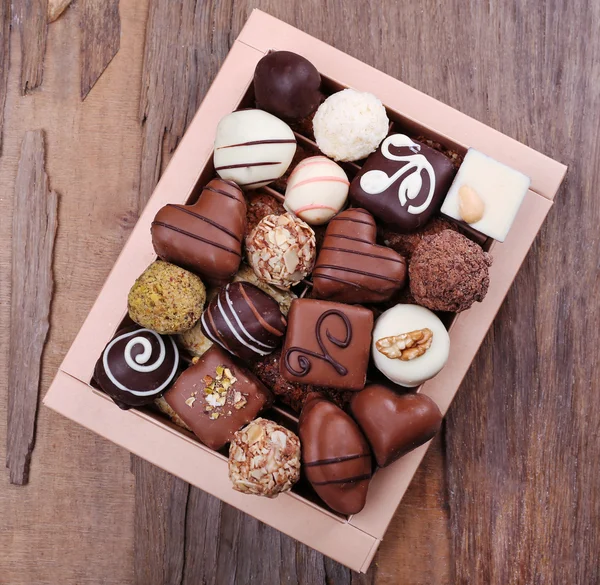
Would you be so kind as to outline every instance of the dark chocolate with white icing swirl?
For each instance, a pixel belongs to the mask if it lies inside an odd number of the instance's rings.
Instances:
[[[179,369],[180,358],[178,348],[172,338],[138,326],[132,326],[120,330],[105,348],[95,367],[94,378],[102,390],[112,398],[119,407],[126,408],[150,404],[170,387],[176,379]]]
[[[245,282],[237,282],[223,286],[206,309],[201,319],[202,329],[205,335],[231,353],[245,360],[252,360],[269,354],[278,347],[285,332],[287,323],[279,308],[279,304],[271,297],[253,285]]]

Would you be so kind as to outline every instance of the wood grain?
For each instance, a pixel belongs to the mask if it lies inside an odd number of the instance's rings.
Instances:
[[[8,391],[7,446],[6,464],[10,472],[10,482],[19,485],[28,483],[31,453],[34,443],[42,355],[49,326],[49,316],[53,287],[52,267],[54,243],[58,222],[58,195],[49,189],[48,178],[45,169],[45,151],[43,130],[26,132],[22,145],[18,171],[15,183],[12,240],[11,310]]]
[[[20,33],[21,47],[21,65],[20,84],[22,96],[40,86],[43,80],[44,60],[46,48],[47,30],[47,0],[20,0],[12,3],[13,9],[13,21],[16,25]]]
[[[272,580],[278,583],[355,583],[370,579],[378,584],[429,585],[496,583],[589,585],[600,582],[597,559],[600,510],[599,444],[597,440],[599,364],[593,348],[597,347],[600,201],[597,195],[600,173],[597,137],[600,132],[598,6],[589,0],[576,0],[566,9],[559,0],[482,3],[471,0],[366,3],[358,0],[242,0],[187,2],[185,15],[197,20],[190,49],[160,46],[144,79],[140,132],[138,113],[145,32],[164,26],[180,31],[184,0],[154,7],[154,25],[147,21],[148,6],[160,0],[121,0],[122,33],[119,53],[85,102],[79,103],[79,1],[50,27],[43,90],[20,99],[21,50],[13,34],[0,177],[2,193],[13,191],[22,136],[31,126],[47,129],[49,174],[61,195],[61,224],[56,243],[56,291],[51,320],[62,325],[50,331],[41,385],[45,387],[69,346],[186,124],[250,11],[255,5],[571,166],[567,182],[450,411],[443,436],[429,452],[397,512],[368,576],[360,577],[191,488],[188,497],[173,488],[159,513],[163,525],[153,522],[153,536],[185,541],[185,562],[180,570],[181,553],[168,546],[161,558],[169,570],[153,565],[159,580],[168,574],[178,583],[260,582],[264,568],[279,564]],[[141,581],[134,574],[134,559],[144,554],[139,529],[155,510],[142,489],[151,478],[135,486],[129,473],[130,459],[122,450],[42,409],[30,484],[23,490],[0,484],[0,581],[15,585],[105,583],[124,585]],[[9,268],[11,197],[0,197],[0,261],[3,275]],[[9,331],[0,327],[0,376],[6,381]],[[8,323],[9,285],[0,278],[0,318]],[[184,94],[156,87],[174,79]],[[186,503],[185,527],[173,522]],[[6,408],[6,384],[0,384],[0,408]],[[173,57],[187,60],[188,71],[178,69]],[[169,97],[172,104],[155,102],[157,94]],[[157,551],[156,542],[148,537],[148,551]],[[5,436],[4,418],[0,418],[0,436]]]
[[[82,31],[81,42],[81,99],[84,100],[106,68],[114,57],[119,49],[121,29],[119,11],[119,0],[83,0],[82,5],[80,25]]]
[[[4,111],[7,90],[9,65],[10,61],[10,37],[11,7],[10,0],[0,0],[0,157],[2,153],[3,131]]]
[[[48,0],[48,22],[51,23],[60,17],[63,12],[68,7],[72,0]]]

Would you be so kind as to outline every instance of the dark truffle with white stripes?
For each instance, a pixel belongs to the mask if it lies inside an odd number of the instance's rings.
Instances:
[[[203,313],[201,321],[204,334],[210,339],[234,355],[245,360],[253,360],[269,354],[278,347],[286,330],[287,322],[275,300],[255,286],[244,282],[235,282],[222,287]]]

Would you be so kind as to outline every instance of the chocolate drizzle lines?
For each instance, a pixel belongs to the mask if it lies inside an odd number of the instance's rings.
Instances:
[[[365,290],[371,292],[379,292],[382,290],[379,288],[372,288],[362,285],[358,283],[349,281],[344,279],[328,275],[322,274],[317,274],[313,273],[313,277],[316,277],[321,279],[328,280],[351,286],[361,290]]]
[[[306,467],[312,467],[331,464],[340,463],[361,458],[370,457],[370,453],[360,453],[362,454],[357,454],[338,457],[319,460],[311,462],[305,462],[304,465]]]
[[[246,187],[252,185],[264,183],[269,183],[278,179],[278,177],[274,177],[276,178],[271,178],[263,179],[247,183],[243,183],[239,185],[242,187]]]
[[[181,234],[203,242],[226,251],[239,257],[241,257],[241,254],[235,250],[230,248],[226,246],[210,240],[201,236],[163,222],[155,221],[152,225],[160,226],[177,232]]]
[[[269,139],[265,140],[261,140],[251,141],[230,145],[218,147],[217,150],[231,148],[248,146],[270,144],[295,144],[297,140],[293,139]]]
[[[364,276],[371,277],[395,283],[401,283],[401,280],[381,275],[360,270],[347,267],[343,267],[334,265],[328,265],[324,264],[317,267],[320,269],[329,269],[352,273],[357,274]]]
[[[371,478],[371,473],[365,473],[365,474],[354,476],[347,478],[343,478],[334,480],[320,481],[322,482],[311,481],[312,486],[335,484],[341,484],[354,482]]]
[[[345,235],[335,234],[327,234],[327,237],[333,237],[345,239],[353,241],[355,241],[372,245],[372,242],[363,239]]]
[[[404,261],[397,258],[393,258],[375,254],[354,250],[342,248],[326,246],[324,246],[320,249],[325,250],[338,251],[340,252],[353,254],[370,257],[383,260],[404,264]]]
[[[184,206],[175,204],[167,204],[167,206],[177,209],[194,217],[209,224],[218,229],[226,233],[231,237],[237,241],[241,243],[241,238],[233,232],[227,228],[208,218],[189,209]]]
[[[300,377],[306,376],[310,371],[312,364],[308,356],[325,361],[331,365],[340,376],[346,376],[348,372],[347,368],[335,360],[328,351],[322,338],[321,328],[325,320],[330,316],[336,316],[340,318],[346,327],[345,338],[341,340],[333,336],[327,328],[325,332],[327,339],[336,346],[343,349],[349,346],[352,339],[352,328],[351,323],[346,314],[336,309],[330,309],[322,314],[317,321],[315,327],[315,334],[317,342],[322,352],[322,354],[300,347],[292,347],[288,349],[285,355],[284,362],[289,372],[295,376]],[[297,359],[300,369],[296,369],[291,365],[290,356],[295,353],[300,353]]]
[[[374,226],[374,223],[371,221],[365,221],[358,219],[347,217],[335,217],[330,221],[346,221],[354,223],[359,223],[370,226]]]
[[[220,194],[230,198],[238,202],[238,203],[242,203],[242,202],[239,198],[232,194],[220,189],[208,186],[207,186],[202,190],[205,190]],[[237,184],[234,183],[230,181],[224,181],[233,186],[235,186],[238,191],[240,190]]]
[[[219,171],[223,170],[241,168],[247,168],[261,166],[269,166],[281,164],[281,161],[272,161],[270,162],[265,162],[243,163],[222,166],[218,167],[215,167],[215,171]]]

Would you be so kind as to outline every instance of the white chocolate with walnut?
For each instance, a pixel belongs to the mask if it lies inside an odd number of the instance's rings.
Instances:
[[[466,222],[474,229],[500,242],[505,240],[530,185],[530,178],[516,170],[474,149],[469,149],[463,161],[441,208],[443,214],[453,219]]]
[[[300,440],[294,433],[270,420],[258,418],[235,434],[229,450],[229,476],[235,490],[245,493],[269,497],[275,497],[280,493],[287,491],[298,481],[300,474]]]
[[[372,354],[375,365],[392,382],[407,387],[416,387],[437,374],[445,365],[449,356],[450,341],[448,333],[442,322],[432,311],[417,305],[399,304],[385,312],[377,319],[373,332]]]

